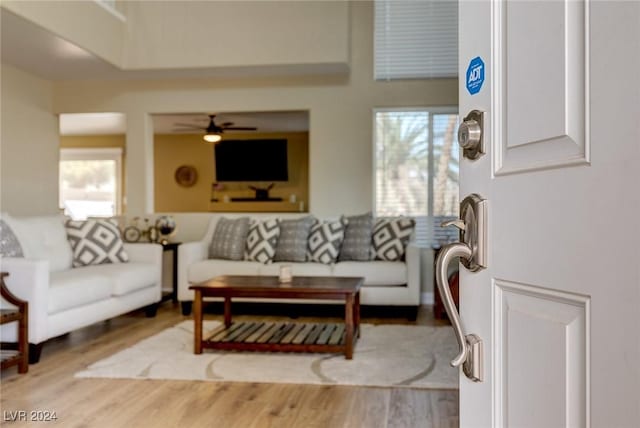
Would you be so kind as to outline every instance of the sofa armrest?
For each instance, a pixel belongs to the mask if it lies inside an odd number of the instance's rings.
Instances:
[[[162,265],[162,254],[163,250],[161,244],[149,243],[124,243],[124,248],[129,257],[130,261],[135,262],[150,263]]]
[[[415,305],[420,305],[421,281],[420,269],[421,263],[421,248],[414,244],[411,243],[407,245],[405,258],[407,269],[407,287],[412,300],[416,302]]]
[[[183,243],[178,248],[178,300],[183,301],[193,301],[193,292],[189,290],[188,273],[189,267],[192,263],[207,259],[207,251],[208,249],[206,241],[198,241]]]
[[[153,285],[157,288],[157,298],[159,302],[162,297],[162,283],[163,261],[163,249],[162,245],[153,243],[125,243],[124,246],[126,252],[128,253],[130,262],[148,263],[154,265],[156,272],[157,283]]]
[[[19,298],[28,302],[28,318],[29,342],[36,344],[45,341],[48,337],[48,303],[49,299],[48,295],[50,278],[49,271],[49,262],[45,260],[5,257],[0,258],[0,270],[9,274],[5,279],[5,283],[11,292]]]

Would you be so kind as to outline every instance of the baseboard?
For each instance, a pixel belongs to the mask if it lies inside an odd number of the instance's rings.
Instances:
[[[425,292],[421,293],[421,304],[424,305],[433,305],[434,303],[434,293],[432,292]]]

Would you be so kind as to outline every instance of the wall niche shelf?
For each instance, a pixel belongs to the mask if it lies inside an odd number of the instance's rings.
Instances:
[[[252,200],[250,201],[231,201],[227,202],[221,201],[217,202],[213,201],[209,203],[209,211],[212,212],[307,212],[306,204],[300,201],[293,203],[286,201],[268,201]]]

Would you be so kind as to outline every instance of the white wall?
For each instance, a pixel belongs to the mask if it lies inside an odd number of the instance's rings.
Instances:
[[[125,40],[125,51],[123,67],[127,69],[183,68],[202,67],[238,67],[270,65],[275,66],[309,64],[325,64],[340,63],[346,68],[349,57],[348,47],[349,3],[342,1],[188,1],[146,2],[140,1],[124,3],[128,29]]]
[[[230,112],[284,110],[310,110],[310,211],[319,216],[331,216],[343,213],[356,214],[371,210],[373,201],[372,110],[377,107],[414,106],[448,106],[457,104],[457,79],[374,82],[373,77],[373,8],[371,2],[356,2],[351,5],[351,47],[351,74],[343,76],[331,76],[275,78],[188,80],[165,80],[89,82],[60,82],[55,85],[54,105],[57,112],[119,111],[127,114],[127,150],[128,160],[127,173],[129,188],[127,197],[128,215],[148,214],[154,209],[149,196],[153,194],[153,184],[150,180],[148,160],[153,151],[151,123],[145,118],[152,113],[197,112]]]
[[[58,212],[58,172],[59,150],[58,123],[57,117],[52,113],[52,83],[6,65],[2,65],[1,72],[0,193],[0,210],[16,215],[29,215],[52,214]]]
[[[117,3],[120,15],[112,14],[92,0],[75,1],[3,0],[2,7],[52,32],[124,70],[141,70],[225,68],[238,72],[247,67],[268,67],[272,70],[291,68],[303,70],[318,66],[318,70],[347,71],[349,58],[349,2],[305,0],[253,1],[220,0],[212,1],[125,1]]]

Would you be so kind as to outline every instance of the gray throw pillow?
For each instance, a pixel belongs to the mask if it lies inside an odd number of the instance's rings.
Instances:
[[[368,261],[372,259],[372,237],[374,222],[372,213],[367,213],[362,215],[347,217],[348,223],[346,227],[344,240],[340,251],[339,258],[340,261]]]
[[[406,246],[408,243],[414,230],[415,220],[410,218],[399,217],[401,218],[393,218],[377,219],[373,233],[373,243],[376,260],[395,261],[401,261],[404,255]]]
[[[228,219],[223,217],[219,219],[209,248],[209,258],[215,258],[233,260],[239,261],[244,259],[245,244],[249,230],[250,221],[249,217],[245,217],[234,219]]]
[[[0,219],[0,255],[6,257],[23,257],[23,251],[21,246],[16,236],[11,228],[7,224],[4,220]]]
[[[307,243],[311,227],[314,224],[315,220],[311,215],[297,220],[281,220],[280,225],[280,234],[277,245],[274,260],[279,261],[305,262],[307,253]]]
[[[340,220],[328,222],[318,223],[314,224],[311,229],[308,242],[308,261],[317,262],[325,264],[335,263],[337,259],[344,237],[344,233],[348,223],[347,218],[343,217]]]

